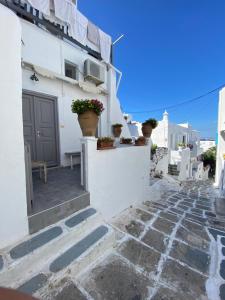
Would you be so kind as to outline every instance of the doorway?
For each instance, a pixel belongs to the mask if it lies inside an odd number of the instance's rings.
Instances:
[[[48,167],[51,167],[59,165],[59,156],[58,133],[57,106],[57,98],[49,96],[32,92],[23,92],[23,118],[24,138],[25,142],[29,143],[31,150],[31,159],[37,161],[42,161],[46,162]]]

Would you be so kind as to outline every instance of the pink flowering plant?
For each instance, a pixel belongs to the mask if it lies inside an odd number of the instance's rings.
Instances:
[[[99,117],[101,114],[104,110],[103,104],[99,101],[97,99],[93,99],[89,100],[90,99],[81,100],[77,99],[79,100],[73,100],[72,102],[71,109],[73,113],[77,113],[79,115],[87,111],[91,111],[95,112]]]

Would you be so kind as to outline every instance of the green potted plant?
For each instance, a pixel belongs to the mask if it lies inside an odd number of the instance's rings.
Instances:
[[[122,136],[121,140],[121,144],[132,144],[132,139],[130,138],[123,138]]]
[[[110,137],[100,137],[102,138],[98,138],[97,143],[97,149],[100,150],[111,149],[116,148],[112,145],[114,144],[114,139],[113,139]]]
[[[119,138],[122,132],[122,129],[123,125],[118,123],[114,124],[113,123],[112,128],[113,134],[115,138]]]
[[[141,136],[135,140],[135,145],[138,146],[144,146],[146,143],[146,138],[143,136]]]
[[[151,154],[154,155],[155,154],[158,147],[156,144],[152,144],[151,149]]]
[[[78,100],[80,99],[76,100],[73,100],[72,103],[71,108],[72,112],[78,114],[78,121],[80,125],[83,135],[84,136],[95,136],[98,124],[99,118],[104,109],[103,104],[99,101],[94,99],[88,100],[89,99],[83,100]]]
[[[150,138],[152,133],[152,130],[156,128],[158,125],[158,121],[155,119],[151,118],[147,120],[143,123],[142,124],[142,132],[144,137],[146,138]]]
[[[180,151],[185,148],[186,145],[183,143],[178,143],[177,147],[178,145],[178,150]]]

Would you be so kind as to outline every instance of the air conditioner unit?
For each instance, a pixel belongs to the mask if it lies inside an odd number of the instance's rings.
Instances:
[[[96,84],[96,86],[101,84],[104,83],[105,79],[105,74],[103,66],[100,65],[94,62],[89,59],[87,59],[84,63],[84,80],[87,80],[92,82]]]

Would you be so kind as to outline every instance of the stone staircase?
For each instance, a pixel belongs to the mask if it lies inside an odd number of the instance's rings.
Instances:
[[[9,248],[0,251],[0,286],[9,287],[22,291],[29,294],[34,294],[37,290],[46,285],[49,278],[61,276],[68,273],[77,275],[89,265],[106,252],[114,247],[116,241],[114,232],[112,228],[105,224],[101,215],[93,208],[89,207],[45,229],[36,234],[31,235],[19,243]]]
[[[168,173],[171,175],[175,176],[179,176],[179,172],[177,168],[177,165],[169,164],[168,169]]]

